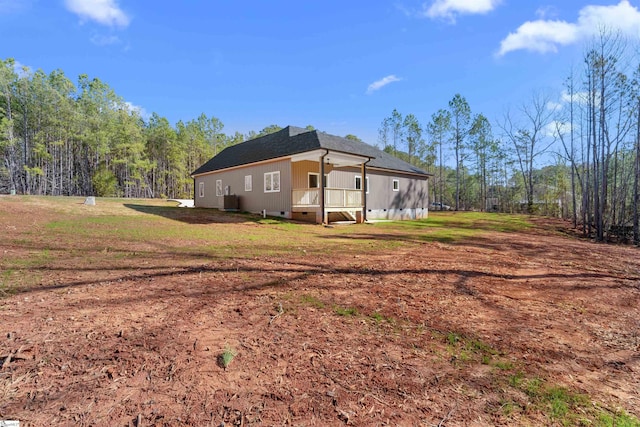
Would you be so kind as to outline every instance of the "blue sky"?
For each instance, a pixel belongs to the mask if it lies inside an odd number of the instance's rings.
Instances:
[[[270,124],[311,126],[336,135],[354,134],[374,145],[380,123],[395,107],[403,114],[413,113],[424,124],[458,92],[466,97],[474,113],[484,113],[491,121],[500,118],[507,109],[526,101],[536,90],[549,90],[561,96],[562,84],[573,65],[580,67],[585,45],[600,25],[616,28],[635,38],[640,38],[640,13],[637,1],[619,0],[515,0],[283,1],[232,1],[192,0],[171,2],[140,0],[0,0],[0,59],[15,58],[20,64],[47,72],[60,68],[74,83],[82,72],[107,82],[115,92],[147,114],[156,112],[173,123],[194,119],[202,113],[221,119],[225,133],[257,131]]]

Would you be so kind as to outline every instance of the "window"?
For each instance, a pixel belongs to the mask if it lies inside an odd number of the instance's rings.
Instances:
[[[252,175],[248,175],[244,177],[244,180],[245,192],[249,192],[252,191]]]
[[[318,188],[319,186],[319,174],[317,173],[309,173],[308,176],[308,188]]]
[[[199,197],[204,197],[204,182],[200,182],[199,185]]]
[[[360,175],[356,175],[355,178],[355,189],[357,190],[361,190],[362,188],[362,182],[361,177]],[[365,189],[365,193],[368,194],[369,192],[369,177],[367,176],[365,180],[366,187]]]
[[[312,172],[308,173],[308,188],[319,188],[319,175],[320,174]],[[325,188],[329,186],[327,185],[328,181],[328,174],[325,174],[324,177],[323,181],[323,185]]]
[[[397,179],[393,179],[393,191],[399,191],[399,180]]]
[[[273,192],[280,192],[280,171],[276,171],[274,172],[264,173],[264,193]]]
[[[216,196],[223,196],[223,191],[222,180],[216,180]]]

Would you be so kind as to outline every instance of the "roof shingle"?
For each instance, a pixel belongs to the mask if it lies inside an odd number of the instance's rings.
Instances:
[[[306,129],[287,125],[283,130],[228,147],[194,171],[191,175],[196,175],[267,160],[276,159],[319,149],[325,149],[358,155],[372,158],[367,165],[372,167],[428,176],[428,173],[404,161],[365,143],[327,134],[316,130],[310,131]]]

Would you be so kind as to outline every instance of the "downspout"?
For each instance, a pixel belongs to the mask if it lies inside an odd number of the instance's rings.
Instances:
[[[325,224],[325,202],[324,171],[324,161],[325,157],[329,154],[329,150],[325,149],[325,154],[321,155],[320,166],[320,178],[319,176],[320,194],[319,193],[320,198],[321,220],[321,224]]]
[[[366,170],[366,166],[371,160],[371,158],[370,158],[362,164],[362,189],[363,211],[362,213],[363,223],[367,221],[367,198],[366,200],[367,192],[367,182],[366,180],[367,176]]]

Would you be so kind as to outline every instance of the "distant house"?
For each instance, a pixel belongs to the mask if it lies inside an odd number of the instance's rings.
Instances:
[[[233,209],[319,223],[347,220],[360,222],[375,219],[419,219],[427,216],[429,199],[428,186],[430,174],[365,143],[327,134],[322,132],[289,126],[277,132],[238,144],[225,149],[192,173],[195,184],[195,207]]]

